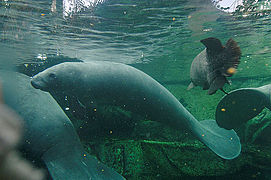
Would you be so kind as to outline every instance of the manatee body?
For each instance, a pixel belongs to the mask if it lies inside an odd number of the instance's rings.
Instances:
[[[226,130],[219,127],[214,120],[197,121],[170,92],[155,80],[143,72],[125,64],[102,61],[86,63],[75,63],[69,62],[60,64],[52,67],[38,74],[32,78],[31,82],[34,87],[45,91],[54,92],[64,92],[72,96],[76,96],[81,103],[88,109],[93,102],[119,106],[127,110],[138,113],[151,120],[159,121],[171,126],[179,130],[186,129],[192,133],[218,155],[226,159],[233,159],[239,155],[241,148],[239,138],[233,130]]]
[[[188,85],[188,90],[196,86],[201,86],[204,90],[208,90],[208,95],[214,94],[220,88],[223,92],[223,87],[225,83],[230,84],[227,78],[231,76],[235,73],[239,63],[240,63],[241,50],[240,49],[235,41],[231,39],[228,40],[225,47],[222,44],[219,39],[211,37],[200,41],[207,47],[195,57],[191,65],[190,74],[191,82],[189,86]]]
[[[21,147],[22,152],[30,159],[34,161],[43,162],[46,166],[51,176],[55,180],[72,180],[76,179],[81,180],[92,179],[103,180],[114,179],[119,180],[124,178],[110,168],[107,167],[101,163],[95,158],[85,152],[77,134],[71,122],[56,102],[50,95],[49,93],[38,90],[32,87],[30,83],[30,77],[26,76],[22,74],[13,72],[1,71],[0,76],[3,86],[4,102],[18,113],[24,120],[24,135]]]

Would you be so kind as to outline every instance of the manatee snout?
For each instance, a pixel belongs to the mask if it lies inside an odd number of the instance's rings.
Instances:
[[[39,77],[38,76],[34,76],[31,80],[31,84],[34,88],[44,90],[44,92],[47,88],[45,87],[47,87],[45,82]]]
[[[34,88],[39,89],[40,87],[36,81],[32,79],[31,82],[31,84]]]

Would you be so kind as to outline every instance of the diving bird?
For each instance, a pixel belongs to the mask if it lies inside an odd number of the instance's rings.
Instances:
[[[4,102],[19,114],[23,118],[24,128],[25,129],[22,142],[20,148],[21,152],[30,160],[39,164],[44,164],[48,170],[53,180],[118,180],[123,180],[124,178],[112,169],[100,162],[94,157],[90,155],[85,151],[75,130],[73,125],[61,108],[49,93],[41,91],[32,87],[30,83],[30,77],[16,72],[0,71],[0,77],[3,87]]]
[[[88,109],[92,107],[91,103],[94,102],[98,104],[118,106],[126,110],[137,113],[150,120],[159,121],[176,129],[181,131],[185,129],[189,131],[210,148],[214,152],[221,157],[225,159],[232,159],[238,156],[241,150],[240,140],[235,131],[220,128],[214,120],[197,121],[193,115],[189,113],[177,99],[164,87],[151,77],[143,72],[131,66],[119,63],[104,61],[92,61],[87,63],[82,62],[78,63],[74,62],[67,62],[56,65],[41,72],[34,76],[31,81],[32,86],[38,89],[50,92],[61,92],[76,97],[80,101],[82,105]]]
[[[237,68],[240,62],[241,51],[239,46],[237,44],[232,38],[228,40],[224,47],[219,39],[211,37],[201,40],[201,44],[202,42],[206,48],[200,53],[195,57],[191,65],[190,74],[191,83],[189,85],[187,89],[189,90],[196,86],[201,86],[204,90],[208,90],[208,94],[211,95],[215,93],[219,89],[226,93],[223,89],[225,83],[231,84],[226,78],[231,76],[236,73]]]

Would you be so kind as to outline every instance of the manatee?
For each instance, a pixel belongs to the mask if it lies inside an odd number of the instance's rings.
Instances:
[[[191,65],[190,76],[191,82],[187,89],[189,90],[195,86],[201,86],[204,90],[208,90],[208,94],[211,95],[215,93],[220,88],[224,93],[223,87],[225,83],[231,84],[227,79],[227,77],[231,77],[235,73],[240,61],[241,52],[240,48],[237,44],[232,38],[228,40],[225,47],[222,44],[220,40],[216,38],[211,37],[200,41],[205,45],[205,49],[195,57]]]
[[[91,61],[93,62],[83,63],[68,62],[53,66],[34,76],[31,81],[33,87],[50,92],[64,92],[72,96],[76,96],[81,103],[87,108],[91,108],[93,103],[118,106],[126,110],[139,114],[148,119],[158,121],[170,125],[178,130],[188,130],[209,147],[214,152],[221,157],[225,159],[232,159],[236,157],[240,154],[241,147],[239,138],[233,130],[227,130],[220,128],[214,120],[205,120],[200,122],[196,120],[194,116],[188,112],[178,100],[164,87],[155,80],[143,72],[137,69],[125,64],[104,61]]]
[[[243,88],[237,89],[224,96],[220,101],[217,106],[216,111],[216,120],[219,126],[228,129],[238,128],[239,127],[246,122],[251,119],[258,115],[265,107],[271,110],[271,84],[263,86],[256,88]]]
[[[89,179],[106,180],[110,179],[115,180],[125,179],[115,171],[101,163],[94,157],[85,152],[73,125],[66,115],[49,93],[38,90],[32,87],[30,83],[30,77],[24,75],[19,73],[11,72],[1,71],[0,76],[3,86],[4,102],[18,113],[24,120],[24,126],[25,128],[23,140],[20,148],[27,158],[40,164],[45,164],[51,176],[55,180],[84,180]]]

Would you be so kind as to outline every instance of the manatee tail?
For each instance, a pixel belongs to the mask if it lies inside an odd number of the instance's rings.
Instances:
[[[235,131],[233,130],[227,130],[218,126],[215,120],[203,120],[205,121],[200,121],[197,128],[195,128],[193,133],[198,137],[200,141],[201,141],[219,156],[225,159],[233,159],[237,157],[240,153],[241,151],[241,147],[240,140]]]
[[[57,144],[46,152],[42,157],[42,159],[45,163],[52,178],[52,179],[57,180],[112,180],[123,180],[126,179],[113,170],[100,162],[94,157],[84,152],[83,148],[81,147],[62,144]]]
[[[265,93],[264,90],[268,91],[268,88],[264,88],[267,86],[263,86],[262,88],[244,88],[235,90],[224,96],[220,101],[217,106],[216,111],[216,120],[218,125],[226,129],[231,129],[239,127],[246,122],[256,116],[266,107],[271,108],[269,100],[270,94],[271,93]]]
[[[212,81],[208,90],[208,94],[211,95],[215,93],[219,88],[220,90],[221,88],[222,92],[226,92],[222,89],[224,85],[227,81],[226,77],[224,76],[216,76],[218,77],[214,77],[216,78]]]

